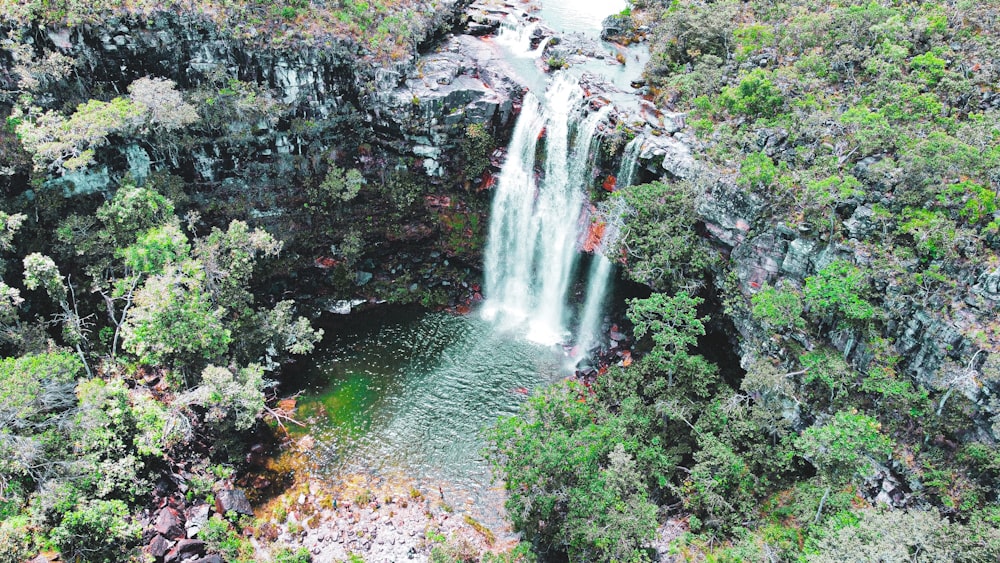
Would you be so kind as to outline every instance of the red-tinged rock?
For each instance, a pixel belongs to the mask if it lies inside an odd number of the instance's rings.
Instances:
[[[602,184],[603,189],[608,192],[614,192],[616,186],[617,180],[615,176],[609,175]]]
[[[429,195],[425,197],[425,204],[428,208],[435,209],[440,209],[449,208],[453,205],[450,197],[441,195]]]
[[[602,241],[606,228],[606,224],[603,222],[592,222],[588,229],[587,237],[583,245],[583,250],[586,252],[593,252],[600,247],[601,239]]]
[[[161,535],[157,534],[144,549],[144,552],[159,560],[163,558],[166,554],[175,544],[175,542],[168,539]]]
[[[496,181],[496,177],[488,171],[484,173],[478,188],[477,187],[477,192],[480,192],[491,189],[494,185]]]
[[[186,537],[183,517],[177,510],[171,507],[165,507],[158,513],[154,526],[154,530],[159,534],[169,539],[175,539]]]
[[[340,263],[333,258],[329,257],[320,256],[314,260],[314,264],[317,268],[324,269],[330,269],[335,267]]]

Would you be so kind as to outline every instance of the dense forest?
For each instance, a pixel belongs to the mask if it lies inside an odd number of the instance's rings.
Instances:
[[[1000,557],[1000,201],[1000,5],[999,1],[630,0],[630,7],[604,23],[609,40],[648,45],[651,56],[637,87],[658,117],[679,116],[676,137],[696,156],[695,174],[643,171],[640,185],[590,190],[599,208],[624,210],[623,236],[612,250],[624,281],[650,297],[628,299],[620,324],[636,342],[632,356],[540,390],[486,432],[488,460],[507,494],[506,512],[522,546],[482,551],[427,531],[426,554],[432,561],[733,561],[997,561]],[[511,106],[464,112],[430,91],[386,95],[396,76],[434,72],[417,60],[450,33],[488,25],[466,15],[468,1],[99,2],[2,0],[0,62],[0,372],[0,563],[32,559],[72,561],[312,561],[309,549],[274,541],[283,514],[255,515],[237,481],[254,470],[260,443],[278,441],[298,415],[280,387],[283,370],[312,351],[324,336],[311,313],[336,296],[464,310],[477,286],[494,149],[509,135]],[[604,142],[605,163],[615,163],[643,125],[619,120]],[[411,257],[433,252],[451,262]]]
[[[531,398],[520,416],[503,421],[492,433],[494,463],[508,485],[510,518],[536,546],[568,552],[571,561],[640,561],[663,518],[683,520],[683,531],[672,547],[678,559],[724,561],[993,561],[1000,552],[996,438],[997,294],[985,288],[997,268],[1000,149],[997,2],[635,1],[616,27],[648,34],[652,56],[644,77],[658,108],[686,113],[707,171],[694,180],[656,182],[616,192],[635,211],[625,243],[627,276],[656,290],[650,298],[630,301],[627,315],[645,346],[643,358],[626,368],[613,367],[587,388],[572,382]],[[765,259],[730,254],[716,232],[699,227],[711,193],[757,210],[744,235],[763,258],[782,238],[800,247],[768,271]],[[706,332],[705,297],[721,300],[721,312],[739,324],[742,374],[727,376],[703,354],[697,340]],[[913,333],[935,320],[948,328],[931,336],[940,361],[928,362]]]

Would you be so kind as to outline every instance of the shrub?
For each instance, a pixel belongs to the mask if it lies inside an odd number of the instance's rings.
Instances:
[[[812,313],[818,316],[835,315],[840,314],[852,321],[865,321],[873,319],[876,313],[874,306],[863,298],[867,281],[863,272],[855,266],[843,260],[836,260],[821,270],[814,276],[807,277],[804,293],[805,302]]]
[[[117,500],[96,500],[65,515],[59,525],[51,531],[50,538],[59,550],[66,561],[94,563],[115,563],[125,559],[124,555],[132,549],[141,537],[141,527],[130,519],[128,508],[124,502]]]
[[[656,507],[648,501],[646,489],[636,468],[634,458],[618,443],[629,440],[616,423],[602,424],[595,421],[595,404],[581,387],[569,384],[553,387],[530,399],[522,408],[519,416],[503,419],[489,433],[489,457],[496,475],[503,479],[509,497],[505,504],[514,526],[543,550],[554,549],[568,552],[572,560],[602,561],[615,560],[644,560],[643,543],[653,537],[656,527]]]
[[[752,312],[755,317],[777,329],[797,328],[802,329],[805,324],[801,316],[803,309],[802,298],[798,293],[784,289],[780,290],[768,285],[752,297]]]
[[[770,158],[763,152],[748,154],[740,165],[740,173],[737,179],[737,184],[742,187],[755,190],[765,190],[773,185],[778,173],[778,169]]]
[[[770,79],[770,74],[762,69],[755,69],[742,79],[737,87],[727,87],[723,89],[721,96],[722,105],[731,112],[745,115],[752,118],[774,118],[785,103],[782,93]]]
[[[27,531],[23,526],[19,526],[12,522],[0,522],[0,563],[21,563],[27,560],[31,556],[30,543],[30,539]]]

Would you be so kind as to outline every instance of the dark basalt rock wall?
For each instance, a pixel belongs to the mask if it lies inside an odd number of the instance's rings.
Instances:
[[[480,40],[467,34],[466,0],[446,2],[419,43],[423,54],[399,60],[374,61],[349,39],[322,43],[272,46],[264,36],[251,41],[226,35],[214,22],[198,14],[169,12],[110,18],[98,24],[20,29],[37,62],[53,54],[71,58],[75,65],[71,74],[51,80],[34,97],[33,105],[68,113],[83,101],[124,96],[133,80],[148,76],[170,79],[202,116],[198,122],[167,135],[108,138],[86,170],[46,179],[42,188],[97,200],[109,197],[127,176],[140,183],[167,175],[183,186],[187,207],[197,209],[205,221],[221,225],[231,219],[251,220],[278,234],[301,259],[291,268],[311,271],[314,260],[323,260],[320,277],[330,275],[330,265],[341,262],[335,252],[349,231],[359,236],[366,264],[352,264],[335,294],[369,293],[361,288],[383,264],[410,260],[392,260],[399,253],[418,254],[416,263],[425,263],[431,251],[478,264],[478,248],[470,244],[455,245],[446,240],[460,231],[464,241],[481,240],[489,192],[475,190],[484,178],[469,175],[469,127],[476,124],[493,145],[500,145],[513,125],[522,87],[505,74],[493,51]],[[366,183],[356,199],[331,205],[317,213],[315,195],[310,203],[307,188],[319,185],[332,165],[361,171]],[[32,198],[39,185],[30,186],[28,163],[0,177],[8,195]],[[2,60],[1,87],[10,93],[18,89],[14,60]],[[466,222],[475,227],[465,236]]]

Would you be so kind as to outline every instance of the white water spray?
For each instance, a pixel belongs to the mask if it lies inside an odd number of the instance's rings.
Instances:
[[[592,113],[581,121],[582,93],[578,85],[566,75],[559,75],[546,93],[544,109],[530,93],[527,97],[512,138],[507,160],[499,177],[493,203],[485,261],[485,317],[497,320],[503,327],[524,326],[529,339],[546,344],[568,340],[568,293],[578,256],[577,243],[584,228],[580,220],[588,174],[591,169],[596,127],[608,110]],[[544,175],[540,184],[535,181],[535,152],[544,127]]]
[[[622,188],[627,187],[633,184],[635,180],[636,173],[638,169],[638,160],[642,150],[643,140],[643,136],[637,136],[628,143],[624,149],[617,179],[616,186]]]
[[[538,58],[552,39],[547,37],[540,41],[537,47],[532,50],[531,43],[538,26],[537,22],[525,25],[513,18],[509,18],[501,22],[500,31],[497,36],[497,43],[508,48],[512,55],[521,58]]]
[[[594,220],[603,224],[600,242],[594,252],[588,279],[585,302],[576,339],[574,360],[579,361],[586,356],[590,348],[599,342],[599,335],[605,302],[612,278],[613,262],[607,255],[614,251],[620,237],[628,206],[622,198],[614,198],[603,202]],[[638,166],[638,159],[642,145],[642,137],[635,137],[625,148],[617,176],[616,189],[625,188],[633,184]]]

